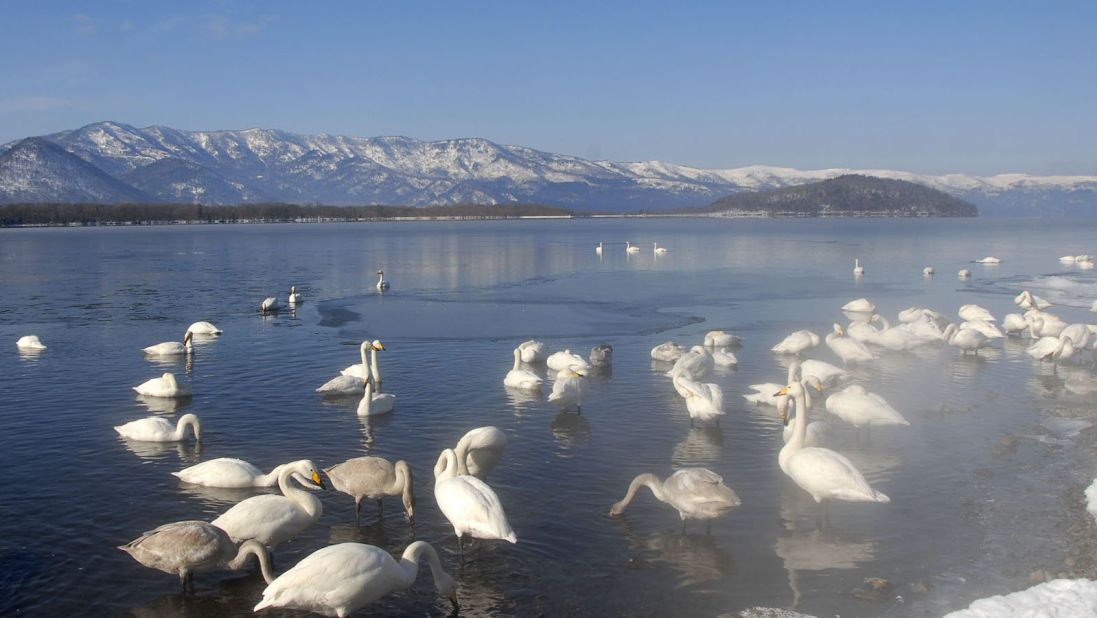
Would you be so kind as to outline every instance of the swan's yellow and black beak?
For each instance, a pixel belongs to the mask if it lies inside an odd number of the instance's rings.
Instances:
[[[780,390],[772,395],[775,397],[780,396],[784,396],[788,395],[789,391],[789,387],[785,386]]]
[[[316,485],[322,489],[326,489],[326,487],[318,473],[315,470],[312,474],[311,479]]]
[[[383,351],[386,349],[384,345],[379,341],[377,341],[373,346],[374,349],[378,350]]]

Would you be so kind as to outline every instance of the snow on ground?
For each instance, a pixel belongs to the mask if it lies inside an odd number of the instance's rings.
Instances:
[[[1085,579],[1068,580],[1058,579],[1038,585],[1023,591],[981,599],[974,602],[966,609],[947,614],[944,618],[1077,618],[1097,616],[1097,582]]]
[[[1095,479],[1091,485],[1085,490],[1085,494],[1087,503],[1087,511],[1097,519],[1097,479]]]

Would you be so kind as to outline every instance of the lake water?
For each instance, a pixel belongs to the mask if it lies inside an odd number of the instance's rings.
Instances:
[[[191,616],[249,615],[265,584],[253,571],[199,575],[196,595],[181,596],[177,578],[142,567],[116,547],[165,522],[213,518],[250,493],[206,490],[180,484],[169,472],[215,457],[240,457],[264,468],[305,457],[324,467],[364,453],[408,461],[416,474],[416,523],[410,528],[397,501],[389,502],[382,521],[369,503],[356,527],[351,497],[327,490],[319,523],[277,550],[278,572],[330,542],[361,541],[398,553],[414,538],[434,543],[455,578],[463,615],[716,615],[756,606],[782,607],[822,616],[935,616],[983,596],[1029,587],[1031,571],[1094,577],[1094,528],[1080,496],[1097,468],[1092,447],[1097,395],[1075,395],[1063,383],[1095,379],[1089,361],[1056,369],[1025,357],[1023,341],[1005,341],[975,359],[946,347],[917,354],[888,354],[854,373],[911,420],[911,427],[874,430],[869,441],[839,430],[830,446],[848,455],[891,504],[833,504],[828,526],[817,522],[817,506],[777,468],[781,426],[773,410],[748,404],[740,397],[750,383],[784,381],[784,366],[768,349],[791,331],[805,327],[825,335],[847,300],[868,296],[888,318],[910,305],[931,306],[954,318],[961,303],[981,303],[1002,318],[1023,287],[1051,299],[1066,322],[1096,321],[1086,310],[1097,296],[1097,274],[1057,263],[1064,253],[1096,253],[1097,223],[1077,221],[590,219],[579,220],[0,230],[1,340],[0,461],[9,474],[0,508],[0,614]],[[475,542],[460,561],[456,538],[434,503],[432,469],[439,451],[483,424],[506,431],[509,449],[489,481],[500,497],[520,542]],[[584,354],[604,340],[616,350],[612,370],[586,378],[582,416],[559,411],[542,397],[519,397],[502,387],[514,345],[533,337]],[[706,331],[722,327],[744,337],[739,368],[709,377],[724,388],[727,413],[719,427],[689,423],[684,404],[648,351],[666,339],[698,345]],[[619,520],[606,515],[638,472],[666,475],[686,465],[709,467],[740,495],[743,505],[714,523],[681,525],[676,512],[644,491]],[[398,396],[394,414],[366,425],[355,413],[357,399],[324,400],[312,390],[357,360],[359,341],[381,339],[384,388]],[[111,427],[150,414],[198,413],[204,424],[202,446],[127,443]],[[212,320],[225,335],[200,345],[191,364],[150,362],[142,347],[178,338],[196,320]],[[380,615],[443,615],[449,609],[424,570],[412,591],[387,597],[370,609]],[[178,408],[136,398],[130,387],[172,370],[196,392]],[[297,311],[262,318],[257,305],[267,295],[283,298],[292,283],[307,301]],[[866,577],[886,578],[893,589],[875,603],[850,595]],[[33,332],[50,347],[36,357],[18,354],[13,341]],[[373,289],[380,266],[393,286],[384,296]],[[998,267],[970,263],[986,254],[1003,258]],[[859,281],[850,272],[856,255],[868,271]],[[824,345],[808,357],[840,362]],[[973,270],[968,282],[956,278],[960,267]],[[936,266],[936,277],[921,277],[926,264]],[[626,256],[626,239],[643,250]],[[670,251],[655,258],[653,240]]]

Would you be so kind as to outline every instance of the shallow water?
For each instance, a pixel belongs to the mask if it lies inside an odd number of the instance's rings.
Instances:
[[[246,615],[261,596],[262,582],[254,572],[200,575],[197,595],[182,597],[175,578],[140,566],[115,547],[167,521],[213,518],[250,493],[184,486],[168,473],[212,457],[237,456],[264,468],[306,456],[324,468],[363,453],[408,460],[416,474],[417,516],[412,530],[394,499],[380,522],[372,505],[364,505],[361,526],[354,526],[352,498],[324,491],[322,520],[276,553],[279,572],[325,544],[360,540],[398,553],[414,538],[434,543],[457,581],[464,615],[714,615],[754,606],[790,607],[815,615],[936,615],[982,596],[1027,587],[1030,570],[1060,564],[1069,545],[1060,527],[1076,520],[1071,492],[1093,477],[1092,433],[1097,395],[1067,388],[1094,380],[1089,364],[1054,369],[1027,359],[1023,342],[1009,341],[975,359],[945,349],[888,355],[854,373],[911,420],[911,428],[876,429],[868,439],[840,429],[828,445],[848,455],[891,504],[833,504],[827,525],[812,500],[776,467],[781,427],[774,410],[748,404],[740,397],[750,383],[783,381],[784,367],[768,348],[793,329],[810,328],[823,336],[851,298],[867,296],[890,318],[909,305],[932,306],[953,317],[959,305],[975,301],[1002,317],[1023,285],[1052,300],[1064,321],[1092,321],[1097,275],[1056,261],[1062,253],[1094,253],[1095,223],[994,221],[613,219],[593,220],[0,230],[0,341],[36,333],[50,348],[38,355],[1,354],[0,461],[11,476],[0,509],[0,614],[20,610],[29,614]],[[460,562],[453,532],[434,504],[431,470],[439,451],[481,425],[496,425],[508,434],[509,450],[491,478],[520,543],[476,542]],[[502,387],[514,345],[531,337],[584,354],[603,340],[614,346],[613,370],[587,377],[581,417]],[[718,327],[744,336],[738,370],[718,370],[708,379],[724,387],[727,414],[719,426],[690,426],[684,403],[647,352],[668,338],[690,345]],[[619,520],[606,515],[638,472],[665,474],[684,466],[710,467],[740,495],[743,505],[711,525],[682,522],[645,490]],[[357,344],[366,338],[383,340],[384,389],[398,396],[394,414],[366,424],[355,415],[356,398],[321,399],[312,390],[357,360]],[[203,444],[153,445],[122,441],[110,427],[145,415],[195,412],[203,419]],[[140,348],[180,337],[188,324],[207,318],[226,332],[201,344],[191,363],[149,361]],[[443,614],[449,609],[423,572],[412,592],[388,597],[371,609],[382,614]],[[170,370],[194,387],[194,397],[178,404],[136,397],[129,387]],[[256,309],[266,295],[284,296],[292,283],[307,301],[298,309],[263,318]],[[867,577],[884,577],[894,585],[886,600],[872,603],[849,595]],[[379,266],[393,285],[383,296],[373,288]],[[1004,259],[997,267],[969,263],[986,254]],[[860,281],[851,276],[854,255],[867,267]],[[808,356],[839,362],[824,345]],[[649,248],[654,240],[671,251],[657,259]],[[645,248],[626,256],[625,239]],[[961,267],[974,271],[968,282],[955,277]],[[927,263],[938,275],[921,277]]]

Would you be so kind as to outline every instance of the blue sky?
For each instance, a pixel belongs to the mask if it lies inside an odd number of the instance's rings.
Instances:
[[[1097,2],[852,2],[710,3],[598,2],[204,2],[166,3],[106,0],[99,2],[36,1],[5,5],[0,35],[0,142],[110,119],[140,126],[158,124],[187,129],[277,128],[295,132],[409,136],[428,140],[472,136],[580,156],[627,161],[656,159],[714,169],[759,164],[799,167],[882,167],[921,172],[1097,174]]]

